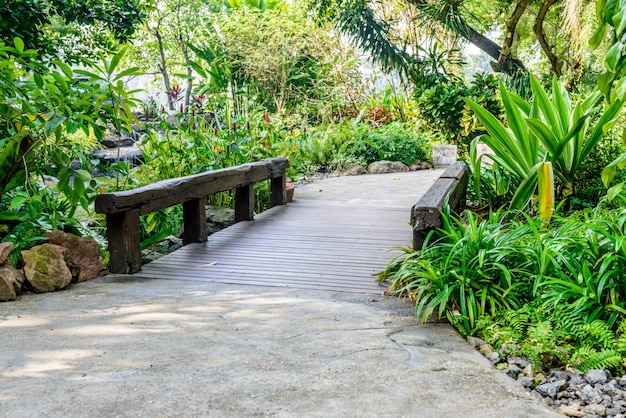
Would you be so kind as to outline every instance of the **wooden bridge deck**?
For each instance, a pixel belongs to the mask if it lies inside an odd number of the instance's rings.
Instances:
[[[375,275],[386,267],[390,259],[400,253],[396,247],[404,247],[411,242],[412,230],[408,223],[411,205],[370,205],[333,201],[298,199],[287,205],[276,207],[255,216],[255,220],[238,223],[210,236],[206,243],[191,244],[146,265],[132,277],[163,279],[226,282],[227,283],[289,287],[361,293],[381,294],[386,289],[375,281]],[[425,181],[423,189],[432,184],[436,176],[432,174]]]

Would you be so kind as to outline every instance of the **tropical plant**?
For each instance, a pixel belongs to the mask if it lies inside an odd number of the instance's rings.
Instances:
[[[518,278],[527,276],[527,268],[528,262],[518,255],[514,259],[521,262],[516,265],[512,257],[518,247],[501,231],[504,226],[506,213],[502,212],[493,212],[483,221],[467,210],[465,223],[450,217],[449,213],[443,214],[443,227],[435,233],[430,234],[421,250],[409,252],[391,264],[389,268],[379,276],[380,280],[390,279],[390,288],[401,295],[406,293],[416,300],[416,313],[424,322],[437,310],[440,317],[445,315],[454,323],[459,324],[465,334],[470,334],[474,328],[479,317],[492,314],[502,309],[518,308],[526,296],[522,288],[530,288]]]
[[[90,154],[103,136],[108,122],[121,119],[119,96],[125,89],[120,78],[115,85],[88,84],[79,79],[79,75],[86,74],[88,70],[73,70],[62,61],[55,61],[52,68],[38,62],[36,51],[24,49],[24,45],[17,37],[13,48],[0,43],[0,130],[0,222],[10,225],[0,238],[18,243],[15,252],[30,244],[44,232],[53,229],[69,229],[78,233],[86,232],[77,219],[78,208],[88,213],[98,191],[98,186],[91,169],[98,161],[92,161]]]
[[[573,106],[568,94],[560,81],[553,79],[551,96],[549,97],[536,79],[531,79],[533,98],[531,104],[509,92],[501,85],[501,92],[508,128],[490,113],[474,102],[466,100],[483,124],[488,134],[480,137],[496,154],[489,157],[510,174],[519,184],[510,206],[511,209],[522,209],[527,205],[537,189],[539,166],[545,161],[550,161],[560,185],[557,191],[557,197],[563,199],[575,195],[574,182],[578,171],[590,153],[604,135],[616,122],[624,102],[623,97],[616,97],[612,104],[606,106],[593,126],[591,118],[597,110],[596,105],[601,96],[597,90],[584,100]]]

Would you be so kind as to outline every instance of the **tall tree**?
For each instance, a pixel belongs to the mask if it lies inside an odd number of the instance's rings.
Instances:
[[[115,40],[124,42],[134,35],[136,26],[142,21],[148,0],[3,0],[0,4],[0,41],[11,44],[15,36],[22,39],[27,49],[39,50],[40,58],[61,56],[70,62],[86,52],[92,52],[100,47],[106,47],[112,35]],[[67,40],[77,38],[84,46],[79,53],[72,53],[73,48]]]
[[[453,36],[459,37],[474,45],[492,58],[492,67],[494,71],[510,74],[526,72],[526,66],[516,54],[516,45],[522,34],[518,26],[532,20],[532,32],[550,65],[550,72],[561,76],[566,60],[563,50],[557,54],[557,43],[566,44],[558,39],[570,37],[568,33],[558,29],[557,21],[561,18],[560,11],[554,10],[566,0],[543,0],[531,2],[530,0],[502,0],[489,5],[502,13],[489,12],[484,5],[478,6],[468,0],[399,0],[406,6],[414,7],[418,12],[415,25],[438,28],[439,32],[444,31]],[[369,52],[383,67],[396,69],[407,74],[407,66],[420,66],[421,62],[419,55],[410,52],[416,50],[415,46],[408,45],[405,39],[399,39],[393,35],[393,22],[381,19],[377,9],[385,6],[368,0],[313,0],[312,6],[321,18],[335,21],[339,29],[350,37],[360,47]],[[502,28],[503,38],[499,43],[484,35],[497,23]],[[550,36],[546,28],[546,24],[549,19],[551,23]],[[571,67],[580,65],[580,61],[569,65]]]

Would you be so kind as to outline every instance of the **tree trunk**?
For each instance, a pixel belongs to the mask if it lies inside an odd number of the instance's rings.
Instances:
[[[462,21],[462,27],[453,28],[446,26],[444,22],[435,18],[439,23],[447,27],[447,29],[459,35],[493,58],[496,62],[491,63],[494,71],[509,74],[514,74],[527,71],[523,63],[518,59],[513,57],[509,47],[505,45],[501,46],[477,31],[464,21]],[[512,24],[513,32],[529,0],[520,0],[513,14],[506,27]],[[426,0],[408,0],[413,4],[421,11],[426,14],[430,14],[430,3]],[[511,44],[512,46],[513,35],[511,35]],[[517,12],[520,16],[515,16]]]
[[[174,103],[172,98],[169,92],[171,91],[171,87],[166,61],[162,38],[161,34],[158,27],[151,33],[156,37],[158,45],[160,61],[158,68],[163,78],[164,85],[167,96],[168,106],[170,110],[174,110]]]
[[[543,28],[543,23],[548,11],[551,6],[555,4],[556,0],[547,0],[542,3],[533,28],[536,36],[543,50],[550,62],[552,73],[559,77],[562,75],[563,61],[559,59],[553,51],[553,47],[548,44]]]

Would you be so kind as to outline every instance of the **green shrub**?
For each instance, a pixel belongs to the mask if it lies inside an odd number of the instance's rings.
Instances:
[[[381,160],[398,161],[408,165],[412,164],[417,160],[426,160],[430,151],[427,139],[425,135],[417,132],[416,130],[400,122],[393,122],[370,131],[361,136],[356,136],[342,145],[341,152],[358,160],[362,161],[366,164]]]
[[[453,219],[445,214],[443,227],[429,235],[426,246],[397,260],[381,275],[381,279],[390,279],[390,287],[400,294],[407,293],[416,299],[418,313],[424,320],[436,310],[460,324],[464,333],[471,333],[479,317],[518,307],[537,298],[552,310],[567,304],[572,312],[588,319],[606,321],[611,327],[626,317],[626,287],[622,281],[626,271],[626,246],[625,235],[626,211],[613,210],[592,212],[577,217],[555,218],[550,225],[526,215],[522,221],[507,221],[508,212],[493,212],[484,221],[467,211],[465,221]]]

